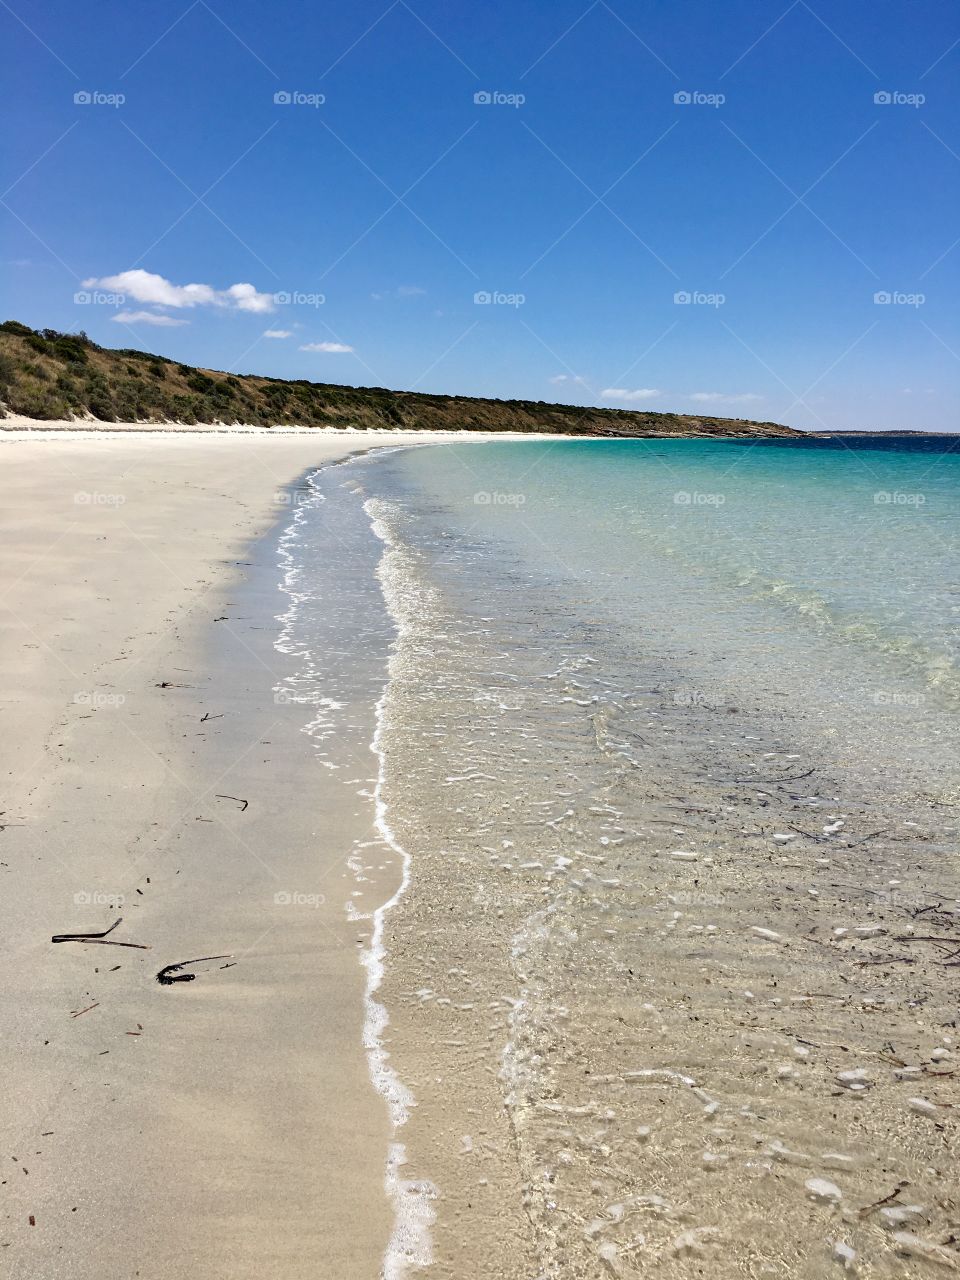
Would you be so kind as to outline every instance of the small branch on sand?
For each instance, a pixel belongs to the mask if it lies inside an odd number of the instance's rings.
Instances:
[[[960,944],[960,938],[956,937],[940,937],[929,935],[895,935],[895,940],[902,942],[928,942],[941,945],[955,945]]]
[[[71,1012],[69,1016],[76,1018],[86,1013],[99,1006],[99,1002],[95,1002],[95,1003],[80,1010]]]
[[[215,798],[219,798],[234,801],[242,806],[241,811],[245,811],[248,806],[249,802],[248,800],[229,795],[216,794]]]
[[[857,840],[848,843],[848,847],[856,847],[861,844],[880,835],[885,834],[889,831],[889,828],[884,828],[870,833]]]
[[[801,780],[812,775],[817,769],[813,768],[797,775],[786,775],[778,777],[755,777],[743,778],[737,777],[725,779],[709,779],[714,782],[743,784],[750,783],[771,783],[792,782]]]
[[[817,843],[828,843],[826,838],[813,832],[809,832],[791,823],[789,825],[792,830]]]
[[[792,782],[804,779],[816,772],[815,768],[810,769],[797,775],[786,775],[778,777],[760,778],[735,778],[731,780],[736,783],[747,783],[751,782],[772,783]]]
[[[910,1185],[908,1181],[904,1180],[899,1182],[893,1191],[886,1196],[868,1205],[861,1208],[857,1211],[861,1218],[865,1217],[877,1209],[889,1204],[896,1200],[905,1189]]]
[[[156,976],[158,982],[162,985],[168,985],[178,982],[186,982],[193,981],[197,975],[193,973],[180,973],[186,966],[213,960],[226,960],[232,958],[228,955],[217,955],[215,956],[207,956],[168,965],[161,969]]]
[[[223,713],[212,715],[208,712],[201,717],[201,723],[203,723],[213,719],[219,718],[223,718]]]
[[[51,936],[52,943],[77,942],[104,945],[113,945],[137,949],[151,949],[148,945],[129,942],[115,941],[106,936],[114,931],[122,921],[121,916],[107,929],[101,932],[75,933],[69,933]]]

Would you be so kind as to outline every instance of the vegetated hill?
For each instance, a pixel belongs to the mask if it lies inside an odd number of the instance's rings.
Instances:
[[[90,417],[107,422],[233,423],[266,426],[286,425],[421,430],[466,430],[570,433],[590,436],[691,435],[783,436],[799,434],[777,423],[712,417],[426,394],[224,373],[190,367],[164,357],[135,350],[101,348],[82,334],[64,334],[48,329],[36,331],[14,320],[0,324],[0,403],[8,414],[48,420]]]

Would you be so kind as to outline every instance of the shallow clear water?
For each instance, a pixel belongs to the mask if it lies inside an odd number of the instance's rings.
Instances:
[[[288,580],[302,599],[286,632],[302,638],[323,757],[333,767],[351,738],[351,655],[366,651],[387,682],[377,707],[377,802],[408,873],[382,924],[373,1067],[402,1090],[401,1158],[388,1167],[399,1200],[389,1275],[406,1275],[430,1256],[438,1276],[495,1275],[502,1280],[688,1274],[828,1277],[837,1273],[836,1242],[855,1249],[867,1275],[920,1277],[943,1263],[936,1253],[950,1229],[944,1192],[957,1151],[955,952],[960,895],[957,855],[957,459],[920,448],[646,441],[440,446],[380,454],[320,473],[291,552]],[[873,1209],[899,1182],[910,1187],[917,1244],[898,1242]],[[386,671],[384,613],[370,594],[373,562],[394,632]]]
[[[903,775],[903,784],[949,791],[956,781],[957,714],[960,709],[960,455],[953,440],[923,438],[861,442],[857,439],[791,443],[677,440],[541,442],[451,446],[409,451],[385,461],[397,497],[418,509],[422,538],[455,537],[517,560],[548,593],[574,601],[580,617],[603,626],[609,638],[641,636],[647,649],[675,662],[679,696],[718,702],[753,698],[766,710],[790,716],[814,744],[862,767]]]

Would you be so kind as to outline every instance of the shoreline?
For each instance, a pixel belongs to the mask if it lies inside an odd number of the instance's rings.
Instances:
[[[383,1101],[370,1082],[363,1044],[363,985],[355,924],[316,882],[345,872],[341,842],[357,821],[347,800],[301,801],[317,780],[298,705],[275,704],[273,671],[290,673],[292,662],[274,649],[279,580],[273,549],[304,478],[369,446],[407,444],[361,435],[260,440],[158,433],[93,439],[73,432],[32,441],[22,433],[0,435],[6,530],[0,560],[4,597],[0,625],[4,795],[2,927],[12,943],[4,1000],[7,1095],[3,1107],[10,1152],[29,1174],[7,1186],[0,1236],[14,1280],[48,1272],[67,1255],[74,1279],[124,1273],[135,1256],[142,1277],[313,1275],[324,1260],[345,1277],[375,1275],[392,1228],[383,1182],[389,1135]],[[115,939],[150,951],[50,945],[53,933],[105,929],[119,916]],[[227,952],[233,959],[194,966],[195,982],[161,988],[153,978],[162,965]],[[298,913],[272,899],[289,888],[329,902]],[[228,797],[254,797],[249,815]]]
[[[14,1162],[0,1232],[13,1280],[30,1280],[69,1258],[72,1280],[138,1271],[143,1280],[364,1277],[400,1280],[433,1261],[438,1274],[461,1275],[483,1263],[504,1277],[595,1267],[626,1276],[656,1253],[665,1275],[682,1274],[686,1255],[732,1249],[759,1259],[771,1219],[814,1268],[828,1261],[832,1229],[803,1179],[819,1170],[842,1185],[842,1222],[855,1225],[902,1173],[935,1233],[944,1230],[938,1166],[954,1139],[944,976],[926,954],[884,956],[885,938],[914,934],[902,911],[935,903],[956,876],[917,854],[948,847],[947,815],[864,791],[861,775],[812,758],[763,710],[667,696],[684,671],[643,647],[603,659],[604,629],[583,631],[549,583],[430,525],[431,502],[404,512],[403,459],[379,472],[363,456],[448,440],[308,431],[262,444],[248,435],[0,436],[6,536],[0,544],[0,652],[3,794],[0,926],[12,940],[6,996],[6,1124]],[[119,916],[114,942],[151,949],[107,952],[99,945],[50,946],[52,933],[105,929]],[[890,1243],[873,1220],[849,1239],[866,1262]],[[156,972],[184,962],[196,979],[161,989]],[[745,1195],[750,1218],[723,1217]],[[843,883],[833,883],[827,852],[843,864]]]

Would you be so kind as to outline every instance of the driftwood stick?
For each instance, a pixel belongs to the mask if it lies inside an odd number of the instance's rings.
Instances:
[[[130,942],[116,941],[107,937],[113,932],[122,921],[121,916],[107,929],[101,932],[77,933],[70,933],[51,936],[52,943],[79,942],[87,944],[112,945],[136,949],[150,949],[149,945]]]
[[[70,1017],[76,1018],[86,1013],[99,1006],[99,1002],[97,1002],[78,1011],[71,1012]]]
[[[899,1182],[893,1191],[886,1196],[870,1204],[859,1209],[858,1213],[860,1217],[865,1217],[875,1210],[896,1200],[902,1192],[905,1189],[910,1185],[909,1182],[904,1180]]]
[[[93,939],[102,939],[106,937],[116,929],[122,921],[122,917],[119,917],[110,927],[101,932],[67,933],[53,936],[51,941],[55,943],[74,941],[85,941]]]
[[[248,800],[239,798],[231,795],[225,795],[217,793],[215,797],[233,801],[241,805],[241,811],[245,811],[248,806],[249,802]]]
[[[197,975],[193,973],[182,973],[178,972],[187,966],[207,961],[232,958],[228,955],[217,955],[215,956],[207,956],[167,965],[158,972],[156,976],[158,982],[162,985],[168,985],[178,982],[186,982],[193,981]]]

